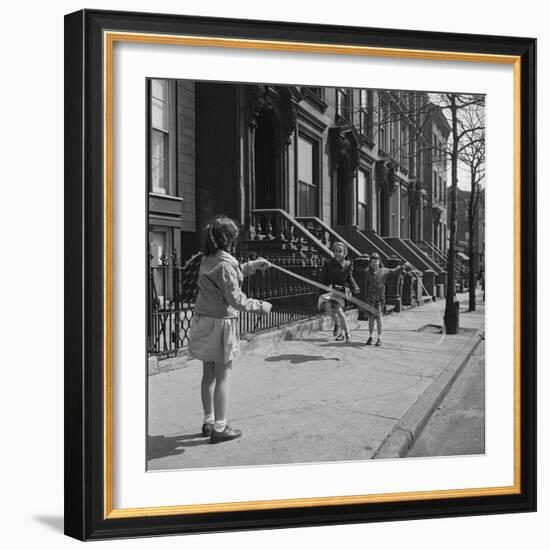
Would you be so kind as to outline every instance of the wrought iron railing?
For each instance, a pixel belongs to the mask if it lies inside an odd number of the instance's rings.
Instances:
[[[243,285],[243,290],[248,297],[269,301],[273,307],[269,316],[261,317],[247,313],[240,313],[240,325],[241,333],[255,333],[261,331],[280,327],[295,321],[312,318],[320,314],[317,308],[317,302],[320,291],[315,287],[275,269],[268,269],[245,278]],[[302,259],[291,256],[266,257],[266,259],[294,273],[315,281],[321,281],[323,272],[324,260],[319,257],[314,257]]]
[[[178,266],[174,260],[172,266],[166,261],[161,265],[150,267],[149,286],[148,350],[151,355],[164,356],[174,355],[188,346],[190,325],[197,293],[197,282],[201,256],[197,255],[183,266]],[[269,269],[262,272],[258,272],[244,279],[243,290],[248,297],[272,302],[273,307],[269,316],[263,317],[248,313],[239,313],[241,334],[252,333],[280,327],[289,323],[314,317],[321,314],[317,309],[317,302],[320,291],[315,287],[277,270]],[[309,279],[321,281],[324,261],[321,257],[300,258],[295,256],[277,256],[263,256],[268,260]],[[243,262],[249,258],[239,258]]]
[[[346,245],[350,259],[356,258],[362,255],[360,251],[348,242],[327,224],[317,217],[311,216],[296,217],[296,219],[300,223],[324,245],[330,247],[335,242],[342,242]]]
[[[247,250],[275,256],[292,256],[303,258],[317,256],[328,258],[332,257],[331,249],[294,218],[282,209],[256,209],[251,212],[251,225],[249,233],[249,239],[246,245]]]
[[[432,243],[428,241],[418,241],[416,244],[444,269],[447,269],[448,262],[447,259],[447,254],[437,247]],[[469,269],[467,265],[466,265],[455,252],[455,282],[460,289],[463,289],[468,282],[468,275]]]
[[[431,243],[424,241],[415,241],[415,244],[427,255],[442,269],[446,269],[447,265],[447,261],[445,257],[439,251],[432,247]]]
[[[159,266],[150,266],[149,271],[148,298],[148,350],[150,354],[167,356],[176,354],[178,350],[187,346],[189,341],[189,330],[198,288],[196,283],[200,264],[201,254],[192,257],[184,266],[178,266],[176,257],[172,257],[172,265],[168,265],[168,261],[165,257]]]

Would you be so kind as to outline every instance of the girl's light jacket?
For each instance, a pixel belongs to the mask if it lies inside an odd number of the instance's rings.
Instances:
[[[241,265],[233,256],[226,252],[220,250],[215,254],[202,257],[199,273],[198,282],[199,291],[195,306],[195,312],[201,315],[224,319],[238,317],[238,311],[243,311],[266,315],[270,310],[270,304],[259,300],[249,298],[242,292],[241,287],[244,277],[253,274],[255,270],[254,262],[250,261]]]

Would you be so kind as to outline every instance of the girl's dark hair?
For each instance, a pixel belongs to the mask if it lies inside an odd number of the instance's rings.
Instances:
[[[381,268],[385,267],[383,262],[381,258],[378,258],[378,264],[379,268]],[[372,268],[370,264],[370,260],[369,259],[369,264],[367,269],[371,270]]]
[[[219,250],[229,251],[234,242],[236,241],[239,233],[239,228],[236,222],[225,216],[217,216],[207,225],[206,230],[207,231],[204,249],[204,255],[210,255],[214,254]]]

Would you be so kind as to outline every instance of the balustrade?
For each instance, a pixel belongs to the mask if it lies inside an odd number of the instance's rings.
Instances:
[[[294,256],[302,258],[311,256],[330,257],[331,253],[329,249],[327,236],[318,228],[313,232],[293,218],[281,209],[256,209],[251,212],[250,236],[246,244],[247,251],[254,251],[262,255],[268,254],[274,256]]]

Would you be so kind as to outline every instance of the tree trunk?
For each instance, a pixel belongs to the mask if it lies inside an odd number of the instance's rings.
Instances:
[[[471,189],[470,200],[468,210],[468,219],[469,233],[468,242],[469,264],[469,311],[476,311],[476,296],[475,259],[475,239],[474,235],[475,217],[475,209],[474,211],[476,197],[475,196],[476,185],[475,182],[475,174],[471,173]]]
[[[450,95],[450,106],[452,122],[452,134],[453,138],[451,158],[451,182],[450,205],[450,231],[448,255],[447,270],[447,291],[444,318],[446,334],[456,334],[458,331],[458,312],[455,306],[455,263],[456,245],[457,208],[458,160],[458,144],[457,111],[456,98],[454,94]]]

